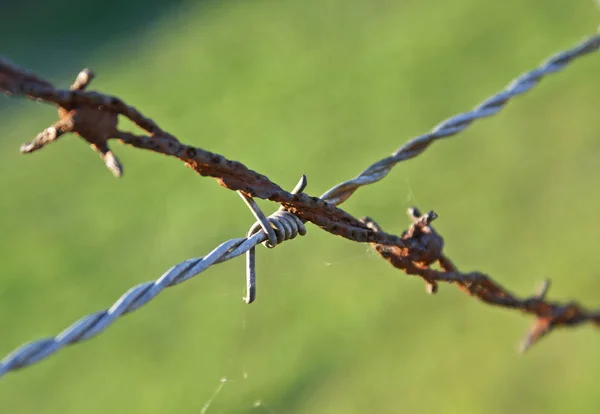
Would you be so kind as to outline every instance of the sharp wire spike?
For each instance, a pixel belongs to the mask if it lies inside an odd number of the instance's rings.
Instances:
[[[267,236],[267,240],[263,243],[267,248],[272,248],[286,240],[292,239],[298,235],[306,235],[306,229],[302,220],[297,216],[281,207],[274,213],[267,218],[258,205],[253,199],[240,191],[237,192],[249,208],[257,220],[250,228],[247,234],[248,238],[257,232],[262,229]],[[255,301],[256,295],[256,256],[255,248],[253,245],[246,253],[246,295],[243,299],[245,303],[249,304]],[[307,182],[306,175],[302,176],[292,191],[291,194],[299,194],[306,188]]]

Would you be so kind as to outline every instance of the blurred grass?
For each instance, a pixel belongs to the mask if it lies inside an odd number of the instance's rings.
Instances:
[[[259,302],[250,306],[243,305],[243,258],[217,266],[184,285],[170,289],[142,310],[124,318],[94,340],[62,351],[36,366],[5,376],[0,385],[0,413],[200,412],[225,376],[228,381],[207,412],[343,413],[350,412],[544,413],[598,412],[598,333],[589,327],[556,332],[521,359],[514,350],[530,321],[513,312],[487,307],[444,285],[435,297],[425,296],[422,283],[400,274],[361,245],[328,235],[311,226],[308,236],[258,254]],[[109,36],[80,22],[68,31],[71,14],[54,14],[57,41],[77,37],[90,41],[68,49],[68,59],[38,45],[25,17],[10,29],[20,47],[9,55],[66,86],[84,64],[98,72],[93,88],[123,97],[186,142],[227,155],[291,188],[303,172],[309,177],[308,193],[317,196],[448,116],[470,108],[549,55],[570,46],[595,30],[599,15],[592,2],[541,1],[484,3],[473,0],[409,2],[276,1],[181,3],[171,9],[130,18],[140,30]],[[126,167],[125,177],[117,182],[83,143],[70,136],[32,156],[19,156],[17,147],[55,119],[53,109],[30,102],[4,99],[0,121],[0,256],[3,268],[0,284],[0,351],[4,354],[25,341],[57,333],[82,315],[107,307],[130,286],[157,277],[173,263],[208,252],[223,240],[243,235],[253,220],[237,196],[168,158],[113,145]],[[412,204],[441,214],[436,226],[445,237],[448,253],[462,269],[484,270],[514,291],[527,295],[546,276],[554,281],[550,297],[597,306],[600,289],[598,244],[600,126],[597,121],[599,56],[592,55],[545,81],[534,92],[513,102],[500,115],[480,123],[462,135],[432,146],[423,156],[397,167],[383,182],[361,190],[343,207],[357,216],[371,215],[389,231],[400,232],[407,226],[404,210]],[[122,14],[98,14],[109,30],[123,26]],[[58,10],[75,4],[62,0]]]

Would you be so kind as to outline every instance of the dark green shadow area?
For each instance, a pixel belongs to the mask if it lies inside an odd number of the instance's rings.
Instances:
[[[157,20],[168,18],[171,13],[187,3],[183,0],[164,1],[160,0],[140,0],[122,1],[118,0],[90,1],[60,0],[54,1],[30,0],[8,2],[2,5],[2,23],[0,27],[0,52],[19,64],[40,70],[46,75],[60,73],[63,69],[72,72],[73,68],[85,65],[86,56],[104,46],[131,48],[135,48],[135,39],[139,39]],[[196,4],[206,1],[200,0]]]

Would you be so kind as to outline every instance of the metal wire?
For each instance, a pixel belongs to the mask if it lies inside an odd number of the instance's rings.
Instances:
[[[0,377],[8,372],[28,366],[48,357],[62,348],[91,338],[108,328],[116,319],[139,308],[149,302],[166,288],[183,282],[195,276],[214,264],[221,263],[243,254],[269,238],[263,230],[246,238],[232,239],[220,245],[204,257],[187,260],[172,267],[154,282],[148,282],[135,286],[120,297],[110,309],[97,312],[86,316],[74,323],[56,336],[39,340],[23,345],[5,357],[0,363]],[[505,90],[480,104],[474,110],[454,116],[435,127],[431,132],[415,138],[407,143],[389,157],[383,159],[372,165],[355,178],[337,185],[324,194],[321,198],[337,205],[349,198],[358,188],[378,181],[385,177],[397,163],[415,157],[425,150],[435,140],[457,134],[467,128],[474,120],[494,115],[502,109],[510,98],[525,93],[535,86],[543,76],[559,71],[576,58],[600,49],[600,35],[595,35],[574,48],[553,56],[536,69],[521,76],[508,85]],[[284,224],[276,219],[279,212],[268,219]],[[283,225],[283,234],[289,230]]]
[[[10,371],[19,369],[39,361],[53,354],[63,347],[89,339],[106,329],[119,317],[136,310],[150,301],[166,288],[183,282],[199,274],[211,266],[231,259],[245,253],[251,253],[247,259],[248,291],[245,301],[250,304],[255,298],[255,246],[263,242],[266,247],[272,248],[286,240],[295,238],[298,234],[305,235],[306,229],[303,220],[281,208],[267,218],[251,198],[243,197],[258,221],[251,227],[246,238],[232,239],[220,245],[204,257],[186,260],[170,268],[157,281],[142,283],[132,288],[121,296],[110,309],[88,315],[77,321],[53,338],[42,339],[23,345],[4,358],[0,363],[0,377]],[[292,192],[301,193],[306,186],[306,178],[304,174]],[[266,227],[261,230],[261,224]]]
[[[600,46],[600,35],[596,34],[573,48],[554,55],[542,63],[539,67],[516,78],[501,92],[482,102],[471,111],[459,114],[447,119],[436,126],[429,132],[410,140],[390,156],[383,159],[373,164],[354,178],[339,184],[324,193],[321,198],[336,205],[343,203],[359,188],[379,181],[385,177],[397,163],[417,156],[436,140],[458,134],[464,130],[476,120],[484,118],[497,114],[511,98],[523,94],[536,86],[543,77],[561,70],[574,59],[598,50]]]
[[[259,232],[248,238],[236,238],[223,243],[204,257],[186,260],[170,268],[157,281],[142,283],[132,288],[121,296],[110,309],[97,312],[86,316],[74,323],[55,337],[42,339],[23,345],[5,357],[0,363],[0,377],[10,371],[19,369],[39,361],[53,354],[63,347],[89,339],[108,328],[116,319],[141,307],[154,298],[166,288],[179,284],[199,274],[214,264],[221,263],[244,253],[258,244],[268,239],[264,232]]]
[[[270,229],[274,231],[275,235],[275,245],[267,236],[267,240],[263,243],[267,248],[272,248],[284,241],[292,239],[299,235],[306,235],[306,228],[304,222],[294,214],[283,209],[279,209],[266,219],[266,223],[258,222],[251,227],[248,233],[248,237],[261,230],[265,231],[263,224],[267,224]],[[256,298],[256,280],[255,257],[255,247],[251,247],[246,254],[246,295],[243,300],[248,304],[252,303]]]
[[[254,200],[242,192],[238,190],[238,193],[258,221],[248,230],[247,237],[251,236],[255,233],[262,229],[268,239],[263,244],[268,248],[272,248],[286,240],[295,238],[298,234],[302,235],[306,235],[306,229],[303,221],[291,212],[284,210],[282,206],[273,214],[267,218]],[[246,254],[246,295],[243,299],[248,304],[252,303],[256,297],[256,288],[255,247],[251,247]],[[305,188],[307,184],[306,176],[303,175],[291,193],[296,194],[301,193]]]

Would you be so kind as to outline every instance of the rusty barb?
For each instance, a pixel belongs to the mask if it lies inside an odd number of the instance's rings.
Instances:
[[[85,92],[94,76],[90,69],[82,70],[69,90],[56,89],[49,83],[0,57],[0,89],[9,94],[22,95],[58,106],[59,120],[36,136],[33,141],[21,146],[21,152],[30,153],[41,149],[46,145],[57,140],[67,132],[72,132],[84,139],[97,152],[114,175],[120,177],[123,172],[123,167],[109,147],[109,141],[115,139],[125,144],[178,158],[200,175],[214,177],[223,186],[231,190],[239,191],[250,197],[256,197],[280,203],[284,208],[302,219],[313,223],[329,232],[354,241],[393,244],[403,243],[400,238],[386,233],[375,233],[354,217],[325,200],[302,193],[294,194],[286,191],[263,175],[251,170],[241,163],[193,146],[183,144],[133,107],[128,105],[118,98],[94,92]],[[126,116],[148,134],[137,135],[117,129],[119,115]]]
[[[403,233],[402,237],[410,247],[402,248],[372,243],[376,252],[393,266],[409,275],[421,277],[426,284],[426,290],[432,294],[438,291],[438,282],[454,284],[463,291],[490,305],[516,309],[537,316],[521,345],[522,353],[556,326],[575,326],[588,321],[600,327],[600,311],[590,311],[574,303],[563,304],[544,300],[551,283],[546,279],[536,294],[531,297],[520,299],[482,272],[461,273],[449,258],[443,254],[444,239],[432,228],[431,223],[438,216],[433,212],[422,215],[417,208],[410,208],[408,213],[413,222],[407,231]],[[381,231],[381,227],[369,217],[362,220],[374,231]]]
[[[398,163],[419,155],[435,141],[460,133],[477,120],[497,114],[513,98],[533,89],[543,77],[560,71],[575,59],[597,51],[600,47],[600,35],[596,34],[570,49],[552,56],[536,68],[513,80],[504,90],[482,102],[472,110],[447,119],[425,134],[410,140],[390,156],[377,161],[357,176],[334,187],[320,197],[312,197],[304,193],[306,182],[304,175],[293,191],[288,192],[265,176],[221,155],[182,143],[132,106],[116,97],[88,90],[94,75],[90,69],[82,70],[68,90],[57,89],[49,82],[0,57],[0,89],[8,95],[22,96],[58,106],[58,120],[20,148],[23,153],[35,152],[67,133],[74,133],[86,141],[116,177],[122,177],[123,167],[108,145],[110,140],[177,158],[202,176],[214,177],[223,187],[238,192],[257,220],[245,237],[226,241],[205,256],[187,260],[174,266],[156,280],[140,284],[127,291],[108,309],[85,316],[54,337],[45,338],[25,344],[8,355],[0,363],[0,376],[42,360],[66,346],[92,338],[109,327],[118,318],[143,306],[168,287],[190,279],[213,265],[247,253],[246,273],[247,291],[245,301],[250,304],[256,296],[255,246],[261,243],[272,248],[284,241],[306,233],[305,222],[310,222],[331,233],[354,241],[370,243],[382,257],[404,273],[422,278],[429,293],[436,293],[440,282],[454,284],[467,293],[490,305],[513,308],[537,317],[522,345],[523,351],[555,328],[561,326],[576,326],[588,321],[600,327],[600,311],[590,311],[575,303],[562,304],[545,299],[550,284],[546,281],[536,294],[527,298],[518,298],[482,272],[462,273],[443,252],[444,241],[431,225],[437,216],[433,211],[423,215],[415,208],[408,210],[412,223],[401,236],[386,233],[370,218],[359,220],[337,206],[349,198],[358,188],[382,180]],[[280,209],[267,218],[252,198],[266,199],[280,204]],[[118,130],[119,114],[133,121],[143,132],[136,134]]]

